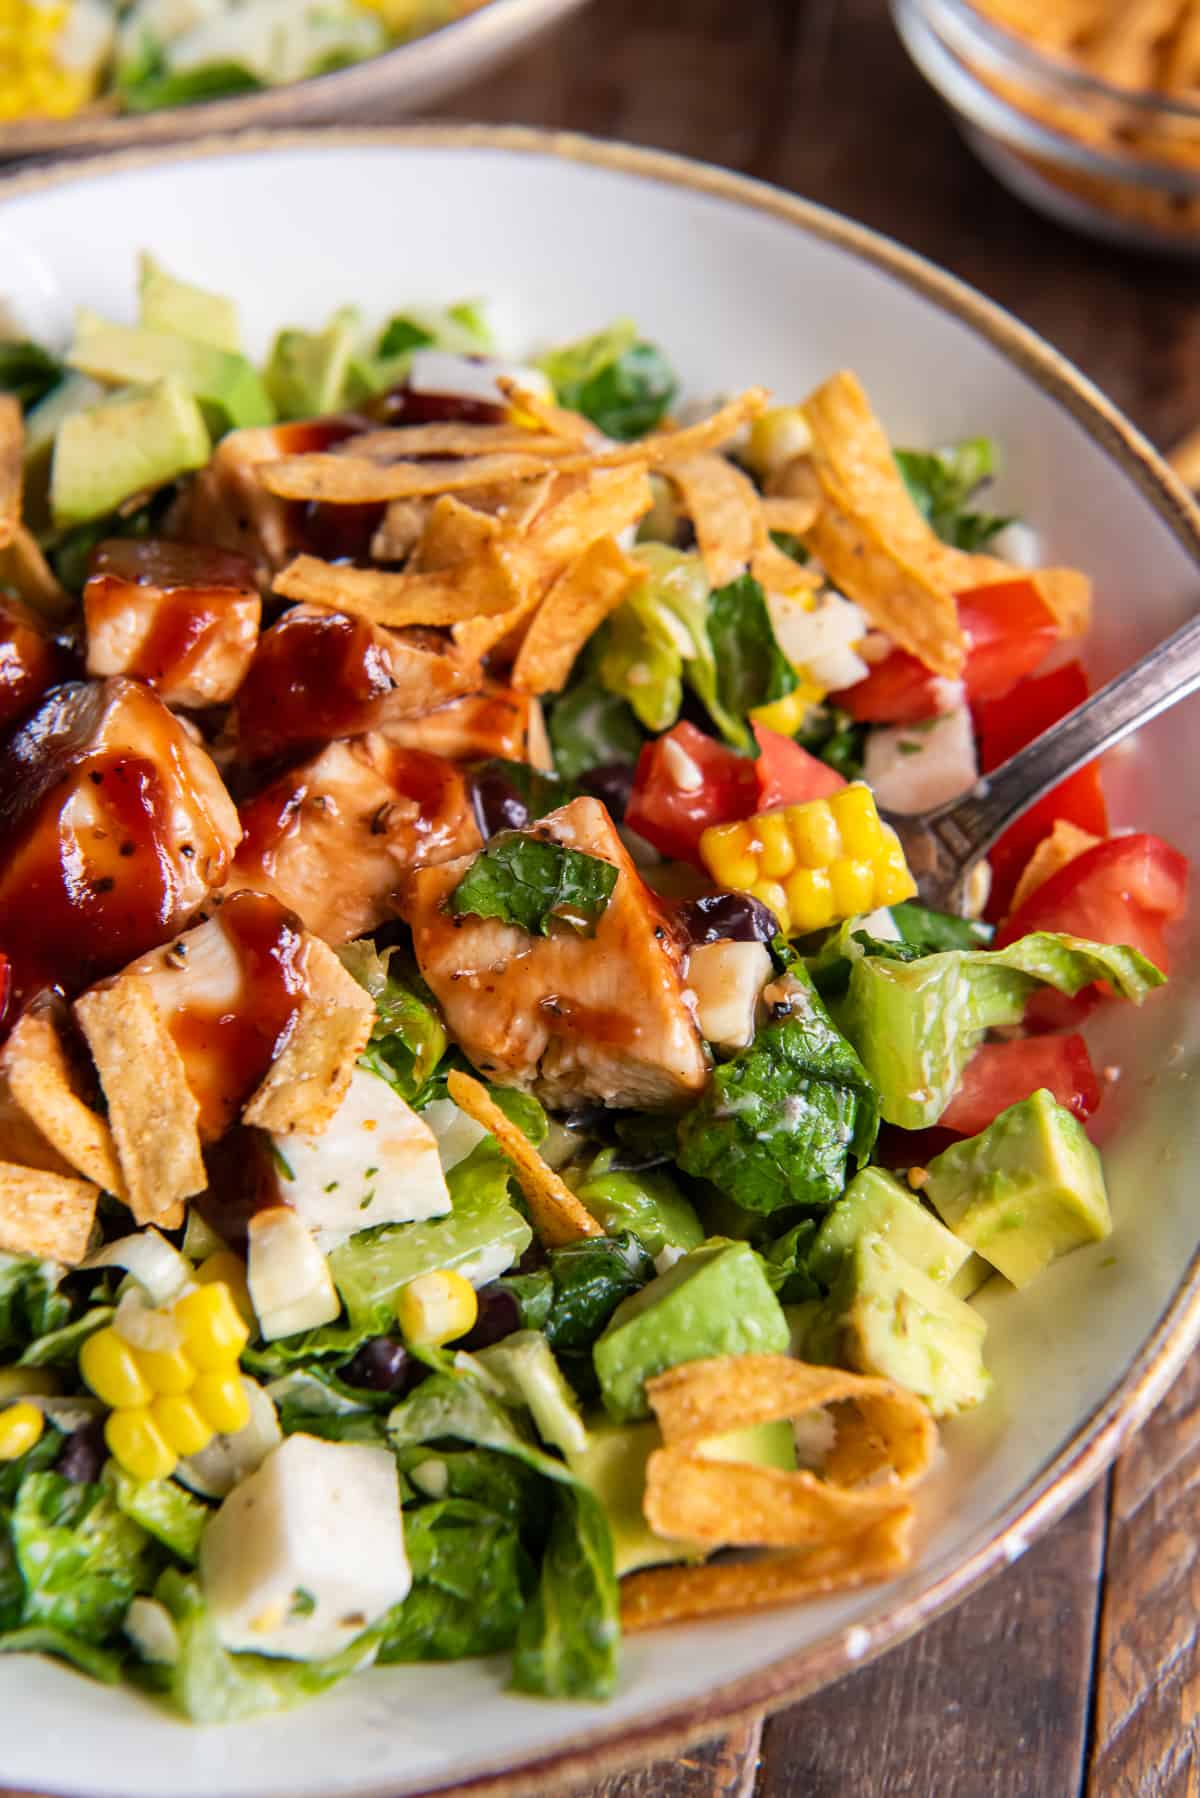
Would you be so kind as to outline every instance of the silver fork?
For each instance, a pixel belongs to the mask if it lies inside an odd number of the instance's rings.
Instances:
[[[963,913],[968,875],[1000,835],[1033,804],[1070,774],[1200,687],[1200,612],[1064,718],[959,797],[921,814],[881,814],[898,832],[923,903],[946,912]]]

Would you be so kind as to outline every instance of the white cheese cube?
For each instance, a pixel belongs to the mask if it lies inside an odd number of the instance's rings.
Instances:
[[[498,378],[507,378],[526,391],[548,400],[553,400],[553,390],[543,371],[530,366],[510,363],[480,356],[464,355],[434,348],[419,348],[412,353],[407,383],[413,392],[452,395],[471,400],[504,405],[508,403],[497,385]]]
[[[903,814],[915,814],[940,805],[971,789],[978,777],[975,743],[969,710],[962,708],[945,716],[916,725],[879,727],[870,731],[866,738],[863,777],[873,790],[880,808]]]
[[[402,1223],[442,1216],[452,1208],[434,1132],[381,1077],[360,1067],[354,1070],[345,1098],[324,1132],[318,1136],[296,1134],[275,1138],[278,1165],[290,1171],[280,1182],[280,1194],[310,1229],[319,1248],[326,1253],[359,1230],[381,1224]]]
[[[289,1437],[226,1498],[202,1538],[200,1565],[203,1587],[219,1639],[229,1649],[304,1660],[322,1659],[339,1651],[408,1594],[412,1579],[406,1555],[396,1465],[390,1451],[368,1445],[332,1442],[297,1433]]]
[[[791,596],[767,593],[767,604],[777,642],[790,662],[827,691],[839,691],[864,679],[870,670],[855,648],[868,635],[869,625],[860,608],[833,591],[826,591],[814,600],[811,595]]]
[[[299,1214],[284,1205],[255,1213],[248,1226],[247,1283],[263,1339],[271,1341],[317,1327],[336,1318],[342,1308],[325,1260]]]
[[[689,955],[687,985],[695,997],[697,1025],[703,1038],[722,1048],[744,1048],[753,1040],[759,996],[772,971],[771,957],[763,943],[725,940],[694,947]]]

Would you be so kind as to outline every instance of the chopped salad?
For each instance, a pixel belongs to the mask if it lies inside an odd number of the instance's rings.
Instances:
[[[1151,834],[1111,834],[1096,768],[1077,773],[1001,839],[967,918],[925,908],[886,814],[920,810],[969,787],[1082,697],[1087,576],[1043,565],[1029,530],[986,509],[995,445],[893,450],[856,377],[837,372],[798,404],[752,389],[703,409],[681,402],[667,357],[626,320],[522,363],[502,360],[476,303],[280,332],[261,367],[242,351],[235,305],[143,260],[136,325],[82,313],[65,359],[33,343],[0,344],[0,1133],[0,1650],[51,1653],[99,1680],[128,1679],[201,1724],[291,1707],[366,1665],[507,1654],[515,1691],[601,1700],[618,1682],[621,1633],[858,1586],[902,1570],[938,1431],[990,1391],[981,1286],[1022,1285],[1111,1228],[1102,1162],[1087,1130],[1107,1084],[1078,1027],[1093,1006],[1140,1003],[1166,978],[1165,932],[1185,906],[1186,860]]]
[[[0,36],[5,52],[0,68],[0,123],[28,119],[69,118],[83,112],[140,114],[244,94],[325,74],[368,59],[477,10],[487,0],[0,0]]]

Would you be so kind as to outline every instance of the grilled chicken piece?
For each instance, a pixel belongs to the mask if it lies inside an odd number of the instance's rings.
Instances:
[[[228,433],[218,444],[208,465],[194,478],[170,516],[171,533],[202,545],[221,547],[244,555],[252,561],[260,587],[268,588],[272,576],[298,549],[315,547],[306,528],[306,508],[271,496],[258,480],[258,465],[286,456],[324,450],[364,427],[363,420],[350,415],[271,426],[247,428]]]
[[[708,1076],[705,1050],[684,995],[679,946],[658,905],[636,871],[604,806],[584,796],[542,819],[536,830],[567,846],[613,863],[621,873],[592,939],[561,929],[543,938],[497,921],[450,915],[444,904],[472,861],[469,857],[409,874],[401,886],[400,909],[412,928],[419,968],[443,1009],[449,1028],[479,1070],[503,1083],[530,1087],[552,1105],[590,1098],[611,1106],[670,1106],[702,1090]]]
[[[473,761],[494,758],[531,762],[542,769],[551,766],[543,717],[538,699],[495,682],[486,682],[481,692],[464,696],[416,717],[389,722],[383,730],[391,743],[418,748],[457,761]]]
[[[51,686],[71,678],[75,671],[68,655],[49,635],[42,620],[17,598],[0,595],[0,730],[8,730],[26,715]]]
[[[355,742],[333,742],[311,760],[283,774],[240,808],[244,837],[233,866],[231,882],[271,894],[302,917],[307,927],[328,942],[338,944],[367,932],[394,915],[393,896],[402,871],[459,856],[481,846],[466,778],[450,763],[417,750],[406,750],[372,735]]]
[[[257,641],[262,606],[250,561],[231,552],[160,540],[115,539],[97,545],[83,595],[87,641],[87,672],[94,676],[131,675],[152,685],[169,706],[200,708],[231,700],[251,663]]]
[[[240,756],[251,763],[339,738],[357,736],[441,704],[475,683],[479,676],[455,660],[437,634],[418,630],[388,631],[367,621],[306,604],[291,607],[262,637],[235,704],[236,739]]]
[[[236,810],[209,756],[153,692],[139,682],[118,678],[101,683],[73,683],[53,690],[0,751],[0,946],[10,958],[17,1004],[46,983],[72,992],[168,938],[224,881],[241,832]]]

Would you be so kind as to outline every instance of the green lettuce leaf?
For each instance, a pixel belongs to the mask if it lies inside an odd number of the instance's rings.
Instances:
[[[380,1662],[446,1661],[506,1651],[514,1645],[533,1571],[514,1522],[469,1499],[455,1497],[426,1504],[405,1513],[405,1541],[414,1581],[411,1590],[381,1623]]]
[[[0,1349],[24,1348],[33,1341],[63,1328],[70,1321],[72,1308],[69,1299],[58,1290],[65,1270],[55,1262],[0,1254]]]
[[[620,319],[605,330],[548,352],[538,363],[552,383],[559,403],[588,417],[607,436],[624,442],[641,436],[655,428],[675,398],[679,386],[673,372],[657,347],[638,339],[636,328],[630,319]]]
[[[0,392],[12,394],[18,401],[24,413],[28,413],[59,385],[65,374],[65,366],[39,344],[27,340],[17,341],[0,341]]]
[[[445,1217],[360,1232],[330,1254],[329,1267],[349,1316],[354,1339],[347,1353],[366,1335],[385,1334],[395,1326],[394,1298],[402,1286],[421,1274],[445,1267],[478,1279],[497,1276],[519,1259],[532,1240],[531,1228],[510,1200],[509,1165],[491,1140],[487,1138],[446,1176],[453,1209]]]
[[[1037,932],[1001,950],[951,950],[903,963],[880,955],[861,955],[852,962],[846,996],[834,1006],[837,1022],[858,1053],[878,1091],[882,1117],[906,1129],[922,1129],[937,1122],[958,1086],[967,1063],[988,1029],[1020,1023],[1028,1000],[1043,985],[1072,996],[1097,980],[1107,981],[1118,995],[1138,1003],[1166,978],[1133,948],[1098,944],[1065,935]]]
[[[891,907],[891,915],[904,943],[914,947],[924,954],[957,949],[970,950],[986,947],[994,934],[994,927],[979,920],[968,919],[934,910],[914,901],[904,901]]]
[[[409,1104],[418,1104],[446,1051],[448,1040],[436,1007],[415,975],[402,976],[400,959],[394,948],[378,952],[368,938],[343,945],[337,952],[344,967],[374,999],[378,1016],[362,1061],[394,1087]]]
[[[617,1152],[609,1148],[599,1152],[583,1170],[566,1176],[577,1196],[610,1236],[630,1230],[653,1259],[669,1247],[686,1252],[703,1241],[704,1231],[692,1205],[672,1178],[660,1170],[625,1171],[611,1168]]]
[[[193,1722],[208,1724],[225,1723],[292,1709],[372,1663],[378,1651],[378,1631],[368,1631],[334,1657],[323,1661],[293,1661],[227,1651],[219,1641],[197,1581],[171,1568],[161,1574],[153,1594],[172,1615],[179,1639],[179,1659],[169,1667],[156,1664],[139,1669],[140,1682],[159,1692],[174,1709]]]
[[[796,739],[803,747],[840,773],[850,782],[862,775],[864,748],[867,726],[856,723],[848,714],[833,706],[819,705],[809,709]]]
[[[130,1599],[147,1584],[152,1564],[149,1534],[121,1510],[112,1494],[103,1485],[77,1484],[49,1471],[30,1473],[21,1484],[11,1516],[13,1549],[25,1589],[22,1622],[50,1627],[98,1645],[118,1631]]]
[[[969,511],[969,502],[979,488],[998,471],[997,445],[987,437],[966,440],[940,451],[928,452],[900,449],[893,454],[912,499],[936,533],[944,541],[967,552],[979,549],[1011,522],[1010,518]]]
[[[553,1283],[553,1297],[542,1328],[555,1353],[588,1351],[621,1301],[656,1277],[653,1263],[638,1239],[627,1232],[613,1236],[584,1238],[547,1253],[547,1268]]]
[[[182,71],[168,71],[163,67],[139,71],[136,77],[118,72],[117,89],[124,111],[138,114],[169,109],[259,91],[263,84],[239,63],[221,61]]]
[[[750,750],[755,746],[746,715],[753,709],[788,695],[799,684],[797,675],[776,641],[762,586],[749,573],[711,593],[708,609],[707,637],[711,656],[689,664],[688,678],[724,736],[734,747]],[[707,670],[710,660],[713,672],[712,689],[708,690]]]
[[[499,835],[479,854],[451,893],[449,903],[453,914],[499,919],[534,934],[549,935],[551,923],[564,924],[589,936],[609,903],[619,872],[612,863],[537,836],[515,832]]]
[[[43,1653],[67,1661],[79,1670],[104,1683],[118,1684],[122,1675],[122,1654],[102,1649],[76,1635],[49,1625],[35,1624],[0,1632],[0,1653]]]
[[[200,1538],[211,1514],[208,1507],[172,1479],[138,1481],[126,1472],[114,1461],[110,1461],[105,1471],[105,1480],[120,1511],[184,1562],[194,1566],[198,1555]]]
[[[793,1304],[822,1296],[823,1289],[809,1271],[808,1260],[819,1226],[815,1219],[804,1219],[772,1242],[759,1245],[768,1281],[782,1304]]]
[[[695,654],[695,636],[679,622],[679,605],[671,605],[653,568],[647,579],[635,585],[602,627],[595,640],[593,666],[597,679],[608,692],[627,704],[638,722],[651,732],[665,731],[677,720],[683,696],[683,672],[685,659]],[[644,545],[637,551],[639,559],[670,558],[670,569],[665,578],[667,593],[681,599],[684,577],[691,566],[704,578],[698,557],[687,558],[659,545]]]
[[[620,693],[610,691],[593,675],[586,674],[551,704],[546,722],[557,773],[570,782],[596,766],[635,762],[646,739],[632,707]]]
[[[617,1678],[619,1646],[619,1603],[610,1532],[603,1509],[590,1490],[580,1485],[562,1462],[536,1447],[518,1428],[512,1415],[472,1376],[434,1375],[399,1405],[389,1417],[389,1433],[396,1448],[451,1438],[511,1455],[553,1484],[554,1513],[536,1590],[527,1605],[519,1629],[513,1669],[514,1689],[541,1695],[600,1699],[611,1695]]]
[[[846,1182],[848,1159],[861,1166],[868,1156],[878,1130],[878,1102],[868,1072],[849,1041],[835,1027],[808,974],[798,965],[787,977],[790,993],[748,1048],[715,1069],[706,1094],[679,1120],[679,1165],[686,1173],[709,1181],[743,1208],[768,1213],[789,1205],[828,1206],[840,1196]]]

